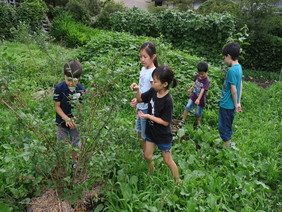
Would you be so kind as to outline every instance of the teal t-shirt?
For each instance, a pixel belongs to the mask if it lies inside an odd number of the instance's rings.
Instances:
[[[231,89],[231,85],[235,85],[236,86],[237,94],[237,102],[239,102],[240,95],[240,91],[243,73],[242,68],[240,64],[236,64],[229,69],[226,75],[226,78],[223,85],[220,102],[220,107],[227,109],[235,109],[234,103],[232,98]]]

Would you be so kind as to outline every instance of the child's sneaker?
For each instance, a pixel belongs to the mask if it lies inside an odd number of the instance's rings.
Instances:
[[[179,129],[180,128],[184,125],[185,121],[183,120],[181,120],[178,124]]]
[[[240,150],[236,147],[236,143],[231,142],[230,144],[230,148],[237,150]]]

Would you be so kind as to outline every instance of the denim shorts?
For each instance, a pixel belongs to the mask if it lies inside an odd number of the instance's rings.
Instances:
[[[221,137],[223,141],[230,141],[232,138],[233,131],[232,130],[232,126],[234,118],[234,109],[225,109],[220,107],[219,112],[218,129]]]
[[[146,127],[146,123],[147,119],[141,119],[137,114],[136,125],[135,129],[137,132],[141,132],[141,136],[143,140],[144,138],[144,141],[146,137],[145,133]],[[145,115],[146,114],[148,113],[148,109],[142,110],[138,109],[138,111],[142,111]]]
[[[64,141],[69,143],[73,146],[79,148],[81,147],[81,143],[79,137],[79,131],[75,128],[76,129],[71,129],[59,126],[57,126],[57,140],[60,141]]]
[[[156,144],[152,139],[148,138],[146,138],[146,142],[148,142],[155,143],[158,147],[159,150],[165,152],[170,152],[171,148],[172,148],[173,142],[168,143],[164,144]]]
[[[187,104],[185,108],[186,111],[191,111],[192,107],[195,105],[196,105],[196,114],[197,117],[201,117],[203,112],[203,110],[204,108],[200,106],[195,104],[196,103],[191,100],[192,99],[189,99]]]

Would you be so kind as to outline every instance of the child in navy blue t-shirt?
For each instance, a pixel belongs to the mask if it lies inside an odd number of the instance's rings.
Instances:
[[[81,75],[82,71],[82,66],[78,60],[68,61],[64,66],[64,70],[65,80],[55,86],[54,94],[53,98],[55,102],[56,119],[57,131],[57,139],[60,141],[65,141],[71,143],[75,147],[80,148],[81,145],[79,137],[79,132],[76,127],[76,125],[72,111],[72,107],[71,103],[72,101],[80,98],[85,89],[78,81]]]

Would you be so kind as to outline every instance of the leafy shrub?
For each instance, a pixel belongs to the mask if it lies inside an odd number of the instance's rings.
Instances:
[[[272,72],[280,73],[282,65],[281,57],[282,53],[282,38],[268,34],[264,34],[260,35],[251,34],[251,35],[248,40],[248,41],[251,45],[245,47],[245,51],[246,53],[244,56],[244,60],[243,58],[242,63],[246,68],[250,69],[267,71]]]
[[[54,19],[52,24],[50,28],[50,33],[54,38],[55,36],[56,40],[64,42],[66,46],[72,47],[76,46],[80,46],[86,44],[91,38],[95,34],[95,30],[94,29],[82,24],[78,22],[75,22],[71,14],[67,12],[65,12],[59,16]]]
[[[143,10],[137,8],[133,8],[124,12],[117,12],[111,15],[109,28],[114,31],[124,32],[128,32],[134,35],[140,35],[147,36],[158,37],[160,32],[158,25],[159,25],[159,21],[153,13],[149,13]]]
[[[200,5],[200,7],[196,11],[202,14],[208,14],[216,12],[217,13],[223,13],[228,12],[232,14],[236,13],[236,11],[239,6],[240,5],[231,0],[208,0],[206,1]]]
[[[55,6],[57,7],[53,7],[49,8],[49,12],[48,17],[51,21],[56,17],[61,15],[62,13],[66,12],[65,8],[61,6]]]
[[[125,6],[121,3],[120,3],[113,1],[106,1],[104,5],[102,7],[101,11],[98,15],[96,20],[93,24],[94,27],[101,27],[101,28],[106,25],[110,26],[109,20],[110,22],[110,15],[114,13],[119,11],[122,12],[126,10]]]
[[[117,12],[111,15],[110,20],[110,25],[104,27],[105,28],[121,32],[129,32],[135,35],[143,35],[157,37],[162,34],[165,40],[171,43],[178,48],[200,56],[205,57],[212,61],[219,58],[219,53],[226,41],[228,37],[232,36],[235,31],[235,23],[231,15],[226,13],[222,14],[212,14],[207,16],[199,15],[192,11],[183,12],[172,10],[165,10],[158,13],[149,13],[139,9],[134,8],[123,12]]]
[[[199,15],[192,11],[181,12],[169,10],[159,13],[160,26],[160,30],[164,37],[176,47],[187,51],[192,54],[207,58],[208,61],[213,61],[216,59],[221,59],[220,52],[228,37],[232,37],[232,36],[235,31],[235,23],[231,15],[227,13],[223,14],[213,14],[206,16]]]
[[[66,4],[65,9],[71,13],[75,21],[80,22],[85,24],[89,24],[90,20],[90,14],[87,8],[84,6],[82,1],[75,0],[71,0]]]
[[[0,15],[1,13],[0,24],[1,28],[0,29],[0,37],[8,39],[11,34],[11,33],[10,29],[15,26],[15,24],[17,21],[17,16],[15,8],[10,4],[2,3],[0,3]]]
[[[26,0],[28,1],[21,2],[17,8],[18,18],[19,16],[19,21],[24,22],[30,25],[33,30],[35,30],[42,26],[41,20],[45,17],[45,12],[47,11],[47,7],[44,1],[42,0]]]

